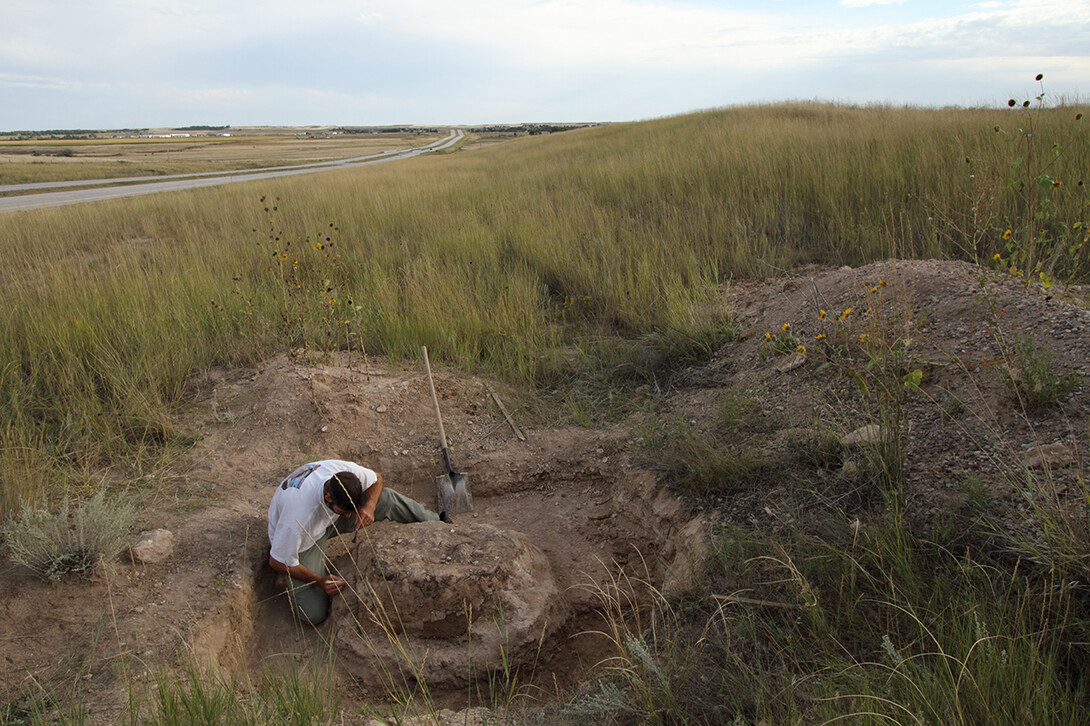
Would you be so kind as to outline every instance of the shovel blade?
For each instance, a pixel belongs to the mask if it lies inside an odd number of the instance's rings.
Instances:
[[[468,485],[468,478],[466,474],[451,471],[447,474],[437,477],[436,482],[437,486],[439,511],[449,513],[467,512],[472,510],[472,498]]]

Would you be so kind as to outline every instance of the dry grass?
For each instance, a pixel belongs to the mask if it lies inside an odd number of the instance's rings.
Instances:
[[[904,257],[986,255],[1003,243],[1000,220],[1018,214],[1017,201],[997,185],[994,220],[970,235],[958,225],[972,217],[977,178],[966,172],[965,158],[997,169],[1009,164],[1009,152],[991,128],[1018,121],[1006,111],[936,111],[797,104],[716,111],[644,123],[583,129],[404,162],[279,180],[0,216],[0,281],[12,306],[0,325],[0,374],[6,394],[0,424],[13,441],[50,442],[41,456],[84,465],[174,437],[169,410],[180,401],[188,375],[209,365],[246,363],[288,346],[360,347],[398,359],[414,359],[423,343],[457,364],[542,387],[567,389],[589,373],[607,387],[654,381],[679,361],[673,350],[709,350],[726,329],[726,313],[715,304],[723,282],[805,262],[860,263],[900,249]],[[1072,109],[1060,108],[1040,116],[1037,133],[1045,140],[1078,141],[1052,171],[1070,181],[1090,176],[1086,137],[1070,132]],[[1072,181],[1050,206],[1057,219],[1080,219],[1085,191]],[[1057,273],[1087,270],[1090,247],[1057,259]]]

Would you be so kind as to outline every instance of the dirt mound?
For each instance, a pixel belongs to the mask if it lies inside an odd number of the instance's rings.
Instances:
[[[674,401],[701,428],[712,429],[711,413],[720,409],[724,390],[755,406],[764,422],[757,432],[740,430],[735,442],[779,463],[770,476],[779,480],[758,495],[734,497],[720,504],[727,517],[769,527],[790,516],[773,501],[787,483],[775,473],[798,464],[798,441],[825,431],[842,437],[873,420],[855,379],[895,347],[903,350],[904,373],[919,370],[919,389],[903,400],[904,491],[913,525],[926,537],[939,528],[957,527],[959,513],[969,497],[983,497],[1008,503],[1022,495],[1011,486],[1028,464],[1037,463],[1040,478],[1076,507],[1082,487],[1090,405],[1090,313],[1086,288],[1058,285],[1049,290],[970,263],[931,261],[885,261],[858,268],[804,268],[767,282],[743,281],[731,287],[731,309],[736,312],[743,331],[709,366],[690,372],[692,383]],[[1049,405],[1035,406],[1019,382],[1029,375],[1038,384],[1066,380],[1073,385]],[[851,489],[837,471],[819,469],[815,474],[828,477],[829,496],[841,496]],[[789,335],[806,349],[793,366],[783,365],[792,355],[774,344]],[[1040,463],[1042,454],[1049,451],[1066,453]]]

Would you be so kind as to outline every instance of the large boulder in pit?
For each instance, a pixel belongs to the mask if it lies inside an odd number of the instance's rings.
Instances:
[[[349,598],[351,617],[343,618],[336,637],[337,648],[355,677],[367,685],[383,688],[390,676],[426,681],[431,688],[460,687],[501,667],[512,669],[533,660],[545,631],[562,624],[565,614],[553,573],[544,554],[523,534],[485,524],[448,524],[439,522],[408,525],[382,524],[363,530],[368,536],[351,550],[356,567],[341,568],[358,574],[347,576],[357,597]]]

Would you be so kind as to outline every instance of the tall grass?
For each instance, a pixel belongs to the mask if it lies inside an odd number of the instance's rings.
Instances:
[[[671,723],[1058,724],[1083,723],[1089,690],[1079,670],[1087,621],[1069,584],[997,567],[994,562],[958,555],[908,535],[894,517],[853,528],[828,510],[776,538],[740,527],[722,537],[698,587],[685,598],[668,601],[660,597],[652,623],[631,617],[631,599],[622,587],[601,591],[613,652],[603,661],[603,679],[568,704],[565,723]]]
[[[729,279],[805,262],[860,263],[899,249],[909,256],[983,256],[1001,243],[1001,230],[979,221],[975,201],[983,174],[970,174],[964,159],[996,171],[994,220],[1017,214],[1018,199],[998,183],[1012,152],[992,126],[1015,122],[1007,111],[859,108],[817,104],[788,104],[722,110],[642,123],[604,126],[402,163],[281,180],[0,216],[0,276],[9,305],[0,323],[0,430],[6,443],[38,454],[6,453],[8,459],[47,462],[61,473],[98,464],[179,436],[171,416],[190,375],[206,366],[246,364],[277,350],[303,346],[359,346],[397,361],[415,358],[422,343],[450,363],[542,387],[568,389],[596,370],[604,385],[651,380],[677,362],[674,350],[709,351],[727,328],[715,293]],[[1054,218],[1075,219],[1084,213],[1085,188],[1076,184],[1090,165],[1086,137],[1071,130],[1075,109],[1063,107],[1043,112],[1035,129],[1043,141],[1070,144],[1052,172],[1070,180],[1051,206]],[[3,506],[42,494],[15,476],[4,483]],[[1071,276],[1086,273],[1090,251],[1079,248],[1056,264]]]

